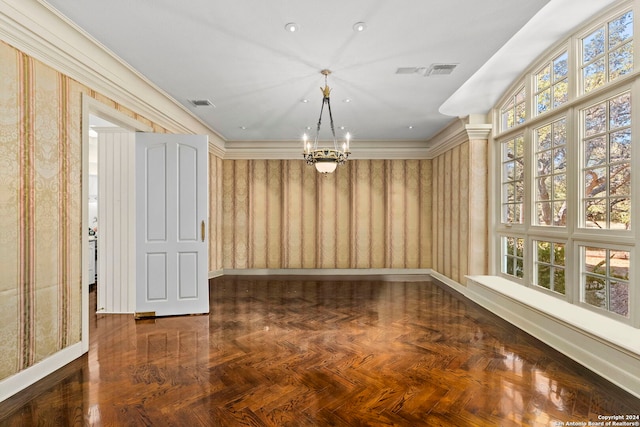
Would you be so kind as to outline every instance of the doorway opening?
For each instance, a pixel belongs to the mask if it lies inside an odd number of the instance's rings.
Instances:
[[[135,306],[135,290],[133,285],[135,276],[134,253],[135,205],[134,188],[134,132],[124,128],[102,117],[93,114],[89,116],[88,220],[89,258],[88,273],[89,285],[95,284],[96,289],[97,311],[101,313],[132,313]]]
[[[100,248],[109,242],[105,227],[107,219],[98,212],[101,205],[112,210],[114,205],[107,201],[105,190],[101,190],[100,185],[106,180],[100,179],[98,160],[100,156],[98,150],[93,151],[90,146],[101,147],[98,143],[99,135],[108,133],[108,129],[117,130],[121,133],[129,134],[133,140],[136,131],[151,132],[152,128],[98,101],[87,94],[82,95],[82,150],[83,154],[82,167],[82,224],[83,235],[82,244],[82,267],[83,271],[82,280],[82,351],[87,352],[89,348],[89,289],[90,283],[96,282],[97,296],[101,298],[109,295],[108,290],[101,290],[100,282],[102,274],[109,275],[109,267],[101,257],[101,252],[103,256],[109,251]],[[89,230],[95,228],[94,240],[95,250],[91,249]],[[130,301],[131,308],[119,309],[111,312],[132,312],[136,301]],[[97,309],[104,308],[103,312],[107,312],[106,304],[99,303]],[[92,202],[90,217],[90,191],[95,198]],[[92,255],[94,262],[94,270],[90,273]],[[90,168],[96,177],[90,179]],[[113,176],[113,172],[105,173],[105,177]],[[90,165],[90,156],[95,165]],[[120,238],[127,237],[125,232]],[[96,138],[95,143],[90,140]],[[133,151],[133,142],[130,147]]]
[[[83,151],[82,184],[83,192],[83,228],[87,234],[83,241],[82,344],[84,353],[89,349],[89,286],[95,279],[96,289],[97,311],[101,313],[133,313],[140,310],[136,300],[139,290],[144,299],[156,301],[158,296],[153,290],[139,284],[155,283],[156,275],[150,281],[137,275],[141,272],[157,272],[148,265],[162,258],[136,247],[136,241],[151,242],[152,238],[141,239],[137,231],[157,230],[158,217],[167,219],[166,224],[179,227],[167,234],[175,241],[169,242],[173,252],[167,252],[166,258],[178,262],[177,266],[165,270],[164,280],[174,286],[163,290],[178,309],[168,314],[156,310],[159,315],[191,314],[208,312],[208,291],[206,227],[207,212],[208,140],[205,135],[155,135],[152,128],[84,94],[82,107]],[[171,203],[157,203],[150,208],[146,203],[155,201],[149,195],[158,196],[160,188]],[[176,160],[158,165],[151,162],[160,159],[156,154],[163,154],[168,159]],[[164,190],[157,184],[156,175],[168,176]],[[136,227],[141,211],[145,218],[140,227]],[[95,253],[91,248],[90,239],[95,242]],[[164,214],[155,208],[164,205]],[[143,260],[146,267],[136,268]],[[153,146],[144,146],[144,139]],[[188,245],[197,243],[197,249]]]

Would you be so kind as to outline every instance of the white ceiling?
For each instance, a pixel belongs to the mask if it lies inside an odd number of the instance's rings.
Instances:
[[[227,141],[286,141],[299,139],[308,127],[315,131],[322,99],[319,87],[325,84],[320,70],[327,68],[333,72],[329,77],[333,115],[337,133],[351,132],[355,140],[405,140],[426,141],[453,119],[439,112],[440,107],[550,0],[451,0],[443,1],[413,0],[361,0],[312,2],[304,0],[192,0],[181,2],[170,0],[45,0],[52,6],[191,111]],[[428,67],[434,63],[457,63],[452,74],[445,76],[401,75],[395,73],[398,67]],[[188,100],[209,99],[216,107],[194,107]],[[325,112],[321,137],[328,138],[329,120]],[[298,23],[300,30],[294,33],[287,32],[284,25],[290,22]],[[358,33],[351,28],[358,21],[366,22],[366,31]]]

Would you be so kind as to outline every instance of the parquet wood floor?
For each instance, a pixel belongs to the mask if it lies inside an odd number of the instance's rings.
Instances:
[[[351,278],[257,277],[227,276],[211,280],[211,314],[137,321],[130,315],[92,315],[89,354],[0,404],[0,425],[7,426],[355,426],[550,426],[571,422],[597,422],[599,415],[640,414],[640,400],[618,388],[474,304],[434,282],[386,280],[378,277]]]

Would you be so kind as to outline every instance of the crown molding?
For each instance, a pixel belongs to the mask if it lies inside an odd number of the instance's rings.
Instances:
[[[467,133],[469,140],[487,140],[491,134],[493,127],[491,124],[478,124],[476,125],[465,125],[465,129]]]
[[[487,140],[491,134],[493,127],[491,124],[484,122],[488,121],[486,115],[471,115],[455,119],[450,124],[428,141],[433,148],[429,152],[431,158],[437,157],[465,142],[473,140]]]
[[[212,142],[210,138],[208,144],[208,149],[209,153],[213,154],[218,157],[222,159],[224,158],[225,154],[225,149],[219,145],[213,142]]]
[[[72,22],[60,14],[43,0],[1,0],[0,5],[0,39],[36,59],[154,122],[172,132],[179,133],[206,134],[213,145],[219,150],[224,151],[224,139],[169,95],[151,82]]]
[[[301,141],[226,141],[224,159],[238,160],[243,159],[273,159],[302,160],[303,145]],[[351,140],[351,152],[349,159],[353,160],[374,159],[430,159],[427,142],[421,141],[365,141]],[[329,146],[332,142],[326,142],[320,146]]]

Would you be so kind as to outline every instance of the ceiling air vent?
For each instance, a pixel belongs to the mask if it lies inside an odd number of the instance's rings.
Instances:
[[[196,100],[190,100],[189,102],[195,106],[198,107],[206,107],[210,106],[215,107],[215,105],[210,101],[206,99],[198,99]]]
[[[454,69],[456,68],[457,64],[432,64],[424,71],[424,76],[442,75],[446,75],[451,74]]]
[[[424,68],[414,67],[401,67],[396,70],[396,74],[414,74],[418,73],[421,69],[424,70]]]
[[[415,74],[421,75],[426,77],[430,76],[439,75],[446,75],[450,74],[456,68],[457,64],[437,63],[439,64],[432,64],[428,67],[401,67],[396,69],[396,74],[402,74],[406,75]]]

